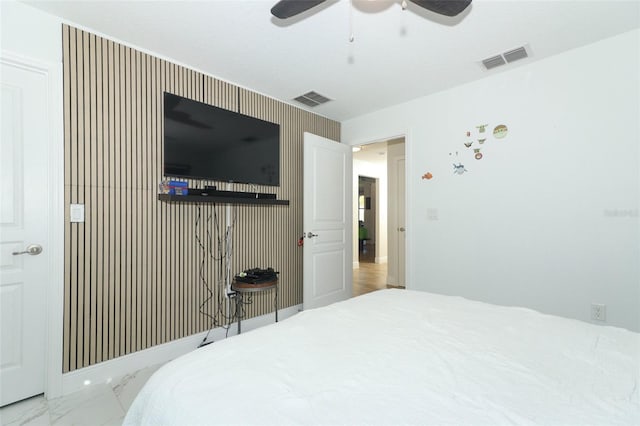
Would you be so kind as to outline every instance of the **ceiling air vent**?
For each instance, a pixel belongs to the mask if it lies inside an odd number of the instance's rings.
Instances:
[[[487,69],[491,69],[501,65],[504,65],[506,63],[504,59],[499,55],[492,57],[483,60],[482,62],[486,68]]]
[[[311,91],[303,95],[294,98],[294,100],[299,102],[310,107],[314,107],[321,104],[325,103],[332,100],[322,95],[321,95],[314,91]]]
[[[515,49],[514,49],[507,52],[503,53],[504,59],[509,63],[514,62],[514,61],[528,57],[527,51],[524,47],[520,47]]]
[[[529,54],[527,50],[527,45],[520,47],[516,48],[495,56],[482,60],[482,63],[487,70],[509,63],[522,59],[529,57]]]

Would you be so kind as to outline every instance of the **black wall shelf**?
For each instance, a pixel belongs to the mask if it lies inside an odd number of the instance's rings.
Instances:
[[[289,200],[284,200],[260,198],[230,197],[213,196],[191,195],[180,195],[158,194],[158,200],[170,202],[193,203],[208,203],[231,204],[248,204],[271,205],[289,205]]]

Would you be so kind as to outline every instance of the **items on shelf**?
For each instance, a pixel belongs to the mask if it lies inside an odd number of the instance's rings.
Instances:
[[[159,185],[159,194],[180,195],[188,195],[189,191],[188,187],[188,183],[186,181],[168,180],[164,179]]]
[[[188,195],[181,195],[159,194],[157,198],[161,201],[183,203],[200,203],[223,204],[245,204],[268,205],[289,205],[289,200],[279,200],[269,194],[264,195],[260,194],[255,199],[255,193],[250,193],[250,197],[228,195],[224,195],[217,193],[212,195],[210,192],[207,196],[199,195],[193,195],[190,191]]]

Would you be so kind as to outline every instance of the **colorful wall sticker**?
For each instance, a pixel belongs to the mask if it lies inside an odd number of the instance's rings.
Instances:
[[[508,130],[508,129],[506,125],[499,125],[494,128],[493,133],[493,134],[496,139],[502,139],[507,136]]]
[[[422,177],[423,181],[425,179],[429,180],[433,178],[433,177],[432,173],[429,172],[425,173]]]
[[[460,163],[459,162],[456,166],[455,162],[453,165],[454,169],[454,174],[462,175],[463,174],[467,171],[464,165]]]
[[[502,139],[506,137],[508,132],[508,127],[504,124],[495,125],[493,124],[482,124],[475,126],[476,131],[470,130],[464,131],[468,139],[463,142],[468,151],[462,150],[460,153],[456,151],[448,153],[452,158],[453,163],[453,171],[455,175],[462,175],[468,171],[463,164],[458,160],[463,160],[468,164],[470,160],[471,150],[473,150],[473,158],[476,160],[484,159],[485,143],[491,134],[491,130],[493,127],[493,136],[497,139]],[[489,143],[489,150],[493,149],[493,143]],[[425,173],[421,179],[429,179]]]

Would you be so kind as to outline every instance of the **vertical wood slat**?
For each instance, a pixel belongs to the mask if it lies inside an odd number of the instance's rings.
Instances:
[[[137,199],[138,177],[140,165],[138,155],[140,141],[139,136],[140,129],[139,116],[140,103],[139,86],[139,52],[131,48],[131,139],[129,144],[130,154],[129,178],[130,182],[128,195],[129,207],[131,214],[129,240],[129,255],[128,259],[130,272],[131,306],[131,352],[139,351],[140,347],[139,335],[141,306],[139,297],[140,285],[138,274],[139,265],[137,261],[138,237],[138,216]]]
[[[124,137],[121,141],[122,163],[124,167],[122,170],[123,182],[121,188],[123,192],[122,197],[121,210],[123,218],[120,247],[122,251],[122,273],[124,301],[124,328],[123,332],[124,354],[133,352],[131,342],[131,312],[132,306],[130,261],[131,211],[129,199],[129,195],[131,184],[131,147],[132,143],[131,130],[131,122],[132,90],[131,85],[132,81],[131,72],[131,49],[125,46],[123,54],[124,77],[124,103],[123,107],[124,111]]]
[[[90,112],[90,95],[89,48],[89,34],[84,32],[80,34],[82,46],[82,76],[83,80],[81,86],[83,95],[78,99],[83,105],[82,112],[83,124],[81,133],[82,137],[79,141],[79,157],[82,162],[79,168],[79,186],[80,203],[86,204],[90,187],[90,176],[88,168],[90,164],[90,135],[91,131]],[[79,277],[85,285],[80,285],[79,289],[82,294],[79,298],[79,309],[82,309],[82,314],[79,318],[80,327],[83,333],[79,335],[80,341],[80,351],[79,358],[84,366],[89,364],[90,323],[90,304],[91,286],[89,274],[90,261],[87,257],[88,242],[87,233],[87,222],[79,224],[80,236],[78,256],[80,260],[79,265]]]
[[[107,70],[108,76],[105,80],[107,85],[107,107],[105,111],[105,119],[108,124],[105,142],[105,157],[107,164],[106,170],[107,175],[105,193],[105,212],[107,212],[106,231],[105,239],[108,247],[107,252],[106,266],[107,270],[106,283],[108,287],[108,295],[106,311],[108,312],[108,344],[107,351],[103,353],[103,360],[115,358],[115,331],[116,323],[115,319],[116,299],[115,260],[115,249],[114,239],[115,225],[115,199],[113,191],[115,184],[114,180],[115,176],[114,160],[115,156],[115,144],[110,142],[115,139],[115,112],[114,71],[115,67],[114,44],[110,41],[105,40],[107,50],[106,59],[103,63]]]
[[[149,158],[148,145],[149,141],[148,132],[149,121],[148,119],[149,111],[151,107],[148,98],[148,94],[150,83],[150,69],[148,61],[148,55],[144,54],[142,58],[142,104],[141,114],[142,126],[141,125],[142,134],[141,157],[143,165],[141,175],[141,188],[139,191],[139,197],[141,201],[141,214],[140,216],[142,236],[141,241],[142,248],[139,256],[139,260],[142,265],[141,275],[143,286],[143,296],[142,300],[143,304],[142,341],[142,349],[146,348],[150,346],[150,333],[151,329],[150,318],[150,300],[152,299],[149,278],[149,268],[153,266],[151,256],[145,258],[144,254],[149,253],[149,234],[150,216],[149,218],[150,207],[148,197],[150,193],[148,185],[150,179],[148,178]]]
[[[163,91],[168,92],[281,124],[281,187],[256,187],[291,200],[290,206],[233,206],[234,222],[233,270],[257,266],[275,266],[281,273],[280,308],[301,303],[302,257],[294,241],[301,231],[302,197],[301,178],[302,132],[311,131],[336,140],[339,136],[339,124],[277,101],[71,27],[63,25],[65,164],[65,212],[70,203],[85,203],[87,215],[85,223],[65,223],[65,268],[64,351],[62,371],[71,371],[208,329],[212,324],[211,318],[199,313],[200,305],[221,326],[230,314],[220,281],[223,273],[221,263],[212,259],[227,226],[224,205],[176,205],[158,202],[156,198],[157,186],[163,175]],[[248,317],[273,312],[273,298],[267,294],[254,296],[254,303],[246,312]],[[235,190],[257,190],[247,185],[233,184]],[[203,243],[205,251],[198,245],[197,238]],[[219,182],[205,182],[225,186]]]
[[[95,334],[94,346],[92,355],[97,363],[102,361],[103,331],[107,329],[102,322],[104,315],[103,309],[104,287],[105,282],[103,268],[104,256],[103,245],[105,240],[103,235],[104,219],[101,199],[104,186],[103,149],[103,125],[102,108],[104,96],[102,92],[104,77],[102,73],[102,39],[93,36],[95,53],[94,57],[95,77],[92,81],[95,98],[91,101],[95,107],[94,111],[95,123],[95,141],[92,153],[92,178],[93,182],[92,191],[92,254],[92,281],[95,281],[95,310],[92,316],[92,329]],[[98,277],[103,278],[98,281]]]
[[[117,194],[116,198],[118,221],[116,227],[118,228],[116,245],[119,252],[118,258],[119,304],[119,314],[118,319],[120,323],[118,345],[118,356],[128,354],[126,343],[127,315],[126,295],[127,293],[126,270],[126,248],[124,245],[126,233],[126,207],[124,194],[126,194],[126,158],[125,149],[127,142],[127,120],[126,118],[127,110],[126,106],[127,102],[125,95],[127,87],[128,76],[126,66],[126,48],[120,44],[118,47],[118,55],[119,71],[118,78],[119,96],[118,103],[119,111],[118,117],[119,136],[116,148],[118,152],[116,161],[117,175]]]
[[[158,333],[158,343],[162,343],[166,342],[167,331],[166,320],[168,314],[167,309],[167,287],[166,282],[167,278],[167,256],[165,243],[166,241],[166,229],[164,226],[164,218],[166,217],[167,207],[166,203],[162,203],[159,207],[158,212],[158,225],[161,232],[158,247],[158,256],[160,264],[159,270],[161,274],[159,278],[161,289],[160,306],[159,313],[161,326]],[[163,101],[161,97],[158,101],[161,103],[158,109],[155,117],[159,136],[158,140],[163,140],[164,136],[164,132],[161,115],[164,109],[162,103]],[[166,86],[166,70],[164,61],[158,60],[159,76],[159,91],[164,91]],[[162,150],[158,148],[157,157],[157,169],[162,170]],[[159,182],[162,175],[161,171],[157,178]]]
[[[84,58],[88,60],[87,66],[88,76],[87,88],[89,115],[89,139],[85,141],[85,157],[86,161],[85,168],[89,184],[85,189],[85,205],[87,209],[87,223],[85,227],[85,245],[87,249],[88,258],[86,270],[86,276],[89,281],[89,292],[87,300],[89,304],[89,310],[85,309],[85,335],[89,342],[85,341],[85,358],[91,364],[95,363],[96,327],[95,321],[96,313],[97,293],[95,276],[96,262],[96,240],[94,236],[96,219],[95,214],[94,192],[96,175],[96,129],[97,125],[95,113],[96,109],[96,92],[95,83],[96,79],[95,58],[95,36],[88,33],[88,51]]]

